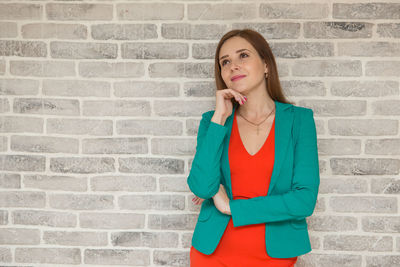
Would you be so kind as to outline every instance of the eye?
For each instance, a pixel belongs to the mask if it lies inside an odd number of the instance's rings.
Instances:
[[[249,55],[243,52],[240,54],[240,57],[242,57],[242,55],[245,55],[247,58],[248,56]],[[226,61],[228,60],[224,60],[221,62],[221,66],[224,66]]]

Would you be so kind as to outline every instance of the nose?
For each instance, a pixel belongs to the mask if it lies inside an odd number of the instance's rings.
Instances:
[[[241,62],[240,59],[238,63],[235,62],[237,61],[232,61],[231,68],[231,69],[235,69],[236,70],[240,68],[241,66]]]

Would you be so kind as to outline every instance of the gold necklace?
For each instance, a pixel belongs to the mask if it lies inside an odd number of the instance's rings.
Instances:
[[[238,112],[240,116],[250,123],[257,126],[257,136],[259,133],[259,125],[261,124],[274,112],[275,108],[274,108],[264,120],[258,124],[253,123],[248,120],[242,115],[241,116],[240,112]]]

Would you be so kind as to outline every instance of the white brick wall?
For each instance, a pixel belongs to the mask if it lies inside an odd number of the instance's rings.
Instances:
[[[345,267],[400,266],[400,97],[400,2],[387,0],[369,1],[252,1],[248,0],[216,1],[165,0],[153,1],[56,1],[2,1],[0,5],[0,212],[0,266],[7,266],[161,266],[189,266],[189,251],[192,235],[200,207],[192,204],[186,180],[194,154],[198,124],[202,113],[214,108],[213,57],[218,39],[230,29],[247,27],[257,30],[268,40],[276,57],[285,94],[298,105],[312,108],[316,117],[321,175],[320,193],[315,213],[308,219],[313,252],[300,257],[296,266]]]

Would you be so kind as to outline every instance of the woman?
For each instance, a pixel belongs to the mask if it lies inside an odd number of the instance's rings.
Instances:
[[[275,59],[267,42],[260,34],[252,30],[232,30],[224,35],[217,46],[215,59],[216,95],[216,108],[202,114],[197,137],[196,152],[187,182],[191,191],[195,194],[194,203],[202,205],[192,239],[190,254],[191,267],[204,266],[210,267],[225,266],[231,267],[262,266],[294,266],[298,256],[310,252],[311,247],[305,218],[312,215],[316,204],[320,180],[319,173],[316,128],[312,109],[296,106],[286,100],[281,90]]]

